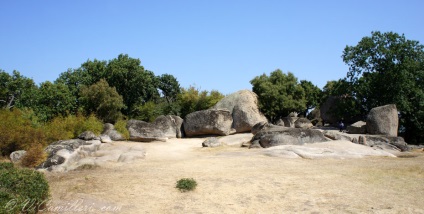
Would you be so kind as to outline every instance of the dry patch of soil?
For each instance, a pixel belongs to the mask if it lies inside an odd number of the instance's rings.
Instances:
[[[382,157],[372,157],[349,159],[322,158],[318,159],[293,159],[267,156],[259,149],[250,149],[227,146],[218,148],[201,148],[202,139],[174,139],[167,142],[157,142],[143,144],[147,152],[145,159],[139,159],[129,163],[121,163],[111,162],[96,168],[72,171],[65,173],[46,173],[51,188],[52,198],[44,213],[116,213],[291,213],[295,212],[302,213],[424,213],[423,201],[424,187],[424,155],[418,152],[404,158]],[[195,191],[182,193],[175,188],[175,182],[181,178],[193,178],[199,183]],[[135,142],[118,142],[122,145],[134,146]]]

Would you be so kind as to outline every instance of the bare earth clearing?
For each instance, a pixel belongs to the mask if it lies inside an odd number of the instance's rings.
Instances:
[[[222,148],[201,148],[201,142],[205,139],[193,138],[191,139],[173,139],[166,142],[158,142],[142,144],[147,152],[146,159],[138,159],[130,163],[119,163],[111,162],[98,168],[72,171],[65,173],[46,173],[52,193],[52,200],[44,213],[61,213],[65,211],[72,213],[243,213],[414,213],[424,213],[424,155],[420,152],[415,152],[410,158],[374,157],[343,159],[324,158],[318,159],[296,159],[265,156],[260,149],[249,149],[226,146]],[[187,177],[193,178],[199,183],[195,191],[182,193],[175,188],[176,180]],[[115,142],[114,145],[130,147],[141,143],[129,142]]]

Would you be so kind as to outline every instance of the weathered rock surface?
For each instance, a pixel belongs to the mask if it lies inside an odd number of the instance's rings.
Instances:
[[[113,124],[107,123],[105,124],[104,125],[103,132],[100,134],[103,136],[108,136],[111,140],[116,141],[121,141],[125,140],[125,136],[124,138],[121,133],[118,132],[115,128]]]
[[[243,145],[249,144],[250,146],[250,141],[254,135],[250,133],[240,133],[236,134],[227,136],[219,137],[218,140],[221,144],[229,146],[241,147]]]
[[[281,118],[281,119],[277,121],[276,125],[281,126],[295,128],[295,122],[300,118],[296,117],[286,116],[288,117]]]
[[[253,92],[248,90],[242,90],[227,96],[220,101],[213,107],[210,109],[227,109],[231,113],[233,120],[232,128],[234,128],[237,133],[250,132],[253,126],[259,122],[263,122],[267,121],[266,117],[259,111],[257,95]]]
[[[344,140],[352,142],[358,144],[360,144],[371,147],[375,149],[391,150],[398,151],[408,151],[409,147],[402,137],[394,137],[383,135],[356,134],[351,134],[340,132],[336,130],[327,130],[323,131],[324,135],[332,140]]]
[[[82,133],[78,136],[78,140],[79,139],[87,141],[96,139],[98,137],[91,131],[86,131]]]
[[[373,135],[361,135],[358,140],[358,143],[361,144],[369,146],[375,148],[402,151],[408,151],[409,149],[408,145],[407,144],[402,137],[383,136]]]
[[[183,121],[180,117],[171,115],[166,116],[160,116],[152,123],[150,123],[138,120],[129,120],[127,124],[127,128],[130,134],[130,140],[135,141],[143,142],[160,141],[165,141],[170,138],[178,138],[182,137],[182,133],[181,129]]]
[[[215,137],[209,137],[211,138],[207,138],[202,144],[203,147],[218,147],[222,146],[222,143]]]
[[[122,145],[122,143],[114,143],[102,144],[99,140],[85,141],[78,139],[74,140],[65,140],[56,142],[48,146],[45,150],[49,154],[47,160],[36,168],[43,170],[60,172],[64,172],[81,168],[90,167],[96,167],[115,162],[129,162],[138,159],[143,159],[146,153],[144,149],[141,145],[137,144],[129,146],[130,145]]]
[[[270,128],[274,126],[275,125],[270,124],[267,122],[260,122],[256,124],[252,127],[251,133],[254,135],[256,134],[263,129],[268,128]]]
[[[324,136],[331,139],[332,140],[345,140],[353,142],[353,141],[355,138],[354,136],[350,136],[350,135],[344,133],[337,130],[327,130],[323,131]]]
[[[113,142],[111,138],[107,135],[101,135],[100,137],[100,141],[103,143],[112,143]]]
[[[391,104],[374,108],[369,112],[366,123],[367,125],[367,132],[370,134],[384,135],[393,136],[397,136],[398,130],[398,125],[399,121],[398,116],[398,112],[396,106],[397,105]]]
[[[256,133],[254,137],[252,138],[251,143],[254,144],[258,141],[260,145],[264,148],[280,145],[302,145],[307,143],[311,143],[322,142],[328,141],[324,136],[321,131],[312,129],[288,128],[290,127],[272,126],[273,125],[264,128],[260,131]]]
[[[15,163],[18,162],[25,156],[26,152],[25,150],[17,150],[19,151],[15,151],[10,154],[10,158],[11,162]]]
[[[184,121],[184,131],[186,136],[190,137],[194,136],[207,135],[222,135],[220,136],[228,135],[234,132],[231,127],[232,127],[233,120],[230,111],[223,109],[210,109],[206,110],[194,112],[187,115]]]
[[[48,146],[45,150],[48,154],[47,160],[38,167],[44,169],[53,170],[56,166],[64,164],[65,169],[67,164],[68,166],[82,157],[88,156],[92,153],[98,150],[101,143],[99,140],[86,141],[79,139],[74,139],[72,140],[64,140],[55,142]]]
[[[286,158],[303,158],[307,159],[330,158],[342,159],[349,158],[360,158],[370,156],[396,157],[396,156],[386,151],[382,150],[376,150],[372,148],[365,146],[356,144],[343,140],[338,140],[336,141],[330,141],[318,143],[314,143],[302,145],[282,145],[268,148],[263,151],[263,154],[268,156]]]
[[[366,134],[367,130],[366,126],[366,122],[362,121],[359,121],[347,127],[347,132],[350,134]]]
[[[303,128],[305,129],[314,127],[313,126],[313,124],[306,118],[300,118],[296,120],[294,124],[294,127],[297,128]]]

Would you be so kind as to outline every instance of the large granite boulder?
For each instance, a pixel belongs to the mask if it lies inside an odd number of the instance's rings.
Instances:
[[[126,140],[125,137],[123,137],[121,133],[118,132],[115,128],[113,124],[108,123],[104,124],[103,131],[101,134],[101,137],[102,135],[104,139],[106,135],[107,136],[112,140],[115,141],[121,141]]]
[[[259,111],[258,104],[258,100],[257,96],[254,92],[247,90],[242,90],[227,96],[220,101],[214,106],[210,109],[227,109],[231,113],[233,120],[232,128],[234,128],[237,133],[250,132],[253,126],[259,122],[267,121],[266,117]]]
[[[251,144],[256,144],[258,143],[264,148],[281,145],[302,145],[306,143],[312,143],[329,141],[325,137],[321,131],[312,129],[305,129],[284,127],[272,125],[265,125],[263,129],[257,132],[251,141]]]
[[[135,141],[143,142],[160,141],[165,141],[170,138],[181,138],[183,134],[182,133],[181,128],[183,123],[183,119],[177,116],[169,115],[167,116],[159,116],[154,122],[150,123],[138,120],[129,120],[127,123],[127,128],[129,132],[130,136],[130,140]]]
[[[236,131],[232,129],[232,125],[233,121],[232,117],[231,112],[225,109],[210,109],[208,110],[204,110],[191,113],[187,115],[184,121],[184,131],[186,136],[188,137],[204,135],[219,135],[223,136],[228,135]]]
[[[394,136],[396,137],[398,133],[398,125],[399,121],[398,116],[398,112],[396,106],[397,105],[391,104],[374,108],[369,112],[366,123],[367,125],[367,132],[370,134],[383,135]]]
[[[347,132],[350,134],[366,134],[367,129],[366,126],[367,125],[366,122],[362,121],[359,121],[355,123],[350,125],[351,126],[347,126]]]

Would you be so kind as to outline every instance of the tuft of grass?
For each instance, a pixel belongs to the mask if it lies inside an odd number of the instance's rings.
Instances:
[[[179,180],[178,180],[176,184],[176,188],[178,189],[182,192],[191,191],[195,189],[197,185],[197,182],[192,178],[183,178]]]

